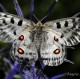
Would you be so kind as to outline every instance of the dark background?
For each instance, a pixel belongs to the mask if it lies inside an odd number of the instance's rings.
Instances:
[[[50,77],[61,73],[69,73],[67,72],[74,73],[78,73],[79,75],[78,74],[77,78],[70,76],[66,76],[60,79],[80,79],[79,77],[80,73],[79,74],[80,66],[80,44],[79,44],[75,46],[74,45],[75,49],[73,49],[67,48],[67,59],[68,59],[74,62],[75,63],[74,65],[69,63],[64,62],[62,65],[55,67],[45,67],[44,72],[45,73]],[[46,19],[46,21],[53,20],[61,18],[65,18],[70,17],[74,15],[79,12],[80,12],[80,0],[59,0],[57,4],[55,6],[51,13]],[[35,5],[35,8],[34,13],[38,19],[42,19],[45,13],[49,7],[51,3],[53,0],[34,0],[35,2],[34,1]],[[25,18],[28,19],[29,19],[30,13],[30,1],[32,0],[18,0],[18,1],[23,12]],[[9,13],[17,15],[15,10],[14,7],[12,0],[2,0],[2,1],[0,0],[0,1],[8,12]],[[3,72],[0,68],[0,74]],[[1,61],[0,64],[2,63]]]

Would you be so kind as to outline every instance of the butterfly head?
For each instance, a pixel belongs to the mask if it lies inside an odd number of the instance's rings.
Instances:
[[[38,21],[36,25],[38,26],[42,26],[44,25],[40,22],[42,21]]]
[[[38,21],[34,26],[34,27],[39,28],[40,27],[44,27],[44,26],[41,21]]]

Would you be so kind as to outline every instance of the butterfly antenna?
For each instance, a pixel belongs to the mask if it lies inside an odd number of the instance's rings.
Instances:
[[[21,9],[19,5],[17,0],[13,0],[14,5],[17,13],[20,18],[23,18],[24,17]]]
[[[52,10],[55,6],[58,1],[59,0],[53,0],[53,1],[46,13],[45,12],[44,18],[41,19],[42,22],[45,18],[47,18],[47,17],[51,12]]]
[[[45,18],[47,18],[48,15],[44,16],[40,21],[42,22]]]
[[[0,4],[0,8],[1,8],[3,12],[8,13],[7,11],[1,3]]]
[[[74,47],[68,47],[70,46],[66,47],[66,48],[75,49]]]
[[[75,64],[73,62],[67,59],[63,60],[66,62],[68,62],[72,64]]]
[[[35,15],[34,13],[33,15],[38,22],[39,20]]]

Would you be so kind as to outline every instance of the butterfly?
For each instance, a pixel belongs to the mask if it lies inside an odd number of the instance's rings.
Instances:
[[[25,60],[28,64],[32,64],[32,63],[37,61],[38,59],[42,60],[43,64],[50,66],[56,66],[61,65],[66,59],[67,61],[66,56],[66,47],[76,45],[80,42],[80,18],[78,17],[72,17],[60,19],[46,22],[44,24],[39,21],[36,23],[35,23],[32,21],[26,19],[22,19],[14,15],[6,13],[1,13],[0,11],[0,40],[4,42],[11,43],[12,43],[12,47],[10,51],[10,54],[13,60],[18,61],[16,62],[21,63]]]

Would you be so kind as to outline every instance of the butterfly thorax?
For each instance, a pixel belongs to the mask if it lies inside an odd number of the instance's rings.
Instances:
[[[43,24],[39,21],[38,23],[34,24],[33,29],[33,31],[31,33],[31,38],[33,42],[34,42],[37,48],[37,50],[40,46],[42,40],[43,28],[44,28]],[[34,39],[32,39],[32,38],[33,38]]]

